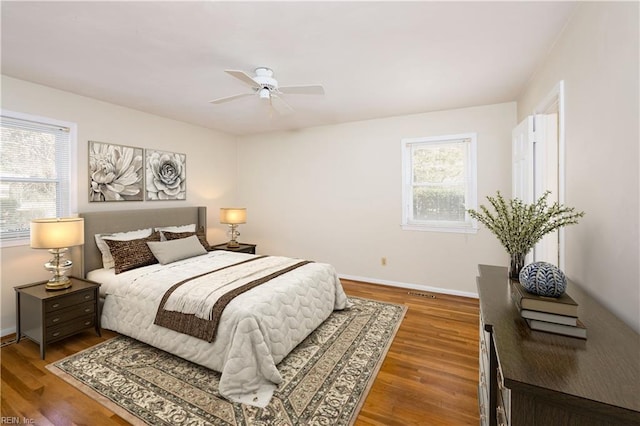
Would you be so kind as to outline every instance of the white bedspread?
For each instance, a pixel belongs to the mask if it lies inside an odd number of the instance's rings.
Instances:
[[[232,401],[263,407],[269,402],[276,386],[282,380],[276,365],[299,343],[329,316],[333,310],[346,308],[349,303],[334,269],[330,264],[310,263],[244,293],[232,300],[222,314],[216,339],[212,344],[153,324],[158,306],[166,290],[174,284],[193,275],[241,261],[252,255],[222,251],[214,251],[207,254],[166,265],[152,265],[115,275],[116,279],[104,280],[102,290],[106,295],[102,316],[102,327],[124,334],[214,370],[221,372],[219,392]]]

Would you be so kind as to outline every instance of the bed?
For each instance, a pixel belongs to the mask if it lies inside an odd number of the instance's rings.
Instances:
[[[276,365],[296,346],[328,317],[333,310],[346,308],[350,304],[343,290],[334,268],[329,264],[297,262],[295,266],[233,298],[221,312],[213,342],[155,324],[159,306],[167,300],[167,291],[178,282],[185,281],[191,286],[191,275],[208,275],[210,270],[240,270],[240,264],[256,265],[262,262],[287,262],[291,259],[215,250],[165,264],[153,264],[115,273],[114,269],[103,269],[103,257],[94,240],[94,235],[161,227],[175,227],[193,224],[198,228],[206,229],[206,207],[183,207],[177,208],[95,212],[81,213],[85,221],[85,243],[83,249],[82,267],[85,277],[102,284],[100,292],[104,300],[101,316],[102,327],[131,337],[221,373],[219,388],[221,395],[230,400],[260,407],[265,407],[282,379]]]

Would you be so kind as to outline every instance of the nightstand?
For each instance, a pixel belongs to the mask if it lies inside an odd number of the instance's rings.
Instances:
[[[239,252],[251,254],[256,254],[256,244],[251,244],[239,243],[239,247],[227,247],[227,242],[222,244],[214,245],[210,246],[212,250],[222,250],[235,252]]]
[[[70,277],[72,285],[69,289],[55,291],[45,290],[46,281],[15,287],[16,295],[16,344],[20,341],[22,337],[26,337],[40,344],[40,358],[45,359],[45,345],[60,340],[89,328],[94,328],[97,335],[101,336],[99,311],[98,306],[100,284],[95,282],[73,277]]]

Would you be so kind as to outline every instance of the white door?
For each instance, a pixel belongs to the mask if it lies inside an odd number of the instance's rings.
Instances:
[[[557,145],[557,114],[537,114],[527,117],[512,131],[512,197],[521,199],[525,204],[531,204],[543,195],[546,190],[552,191],[547,200],[549,204],[558,200],[558,183],[557,176],[558,172]],[[525,258],[525,264],[535,261],[544,261],[558,265],[558,240],[557,233],[553,232],[542,239]]]
[[[512,132],[512,198],[517,198],[528,204],[533,203],[534,191],[534,116],[527,116]],[[525,258],[525,265],[534,261],[534,249]]]
[[[512,131],[512,198],[517,198],[526,203],[531,203],[533,199],[534,187],[534,116],[529,116]]]
[[[559,201],[558,172],[559,168],[558,159],[558,117],[556,113],[548,113],[535,115],[534,150],[534,179],[535,195],[536,199],[543,195],[545,191],[551,191],[546,201],[549,205]],[[534,249],[534,261],[546,261],[559,267],[559,245],[558,230],[544,236]]]

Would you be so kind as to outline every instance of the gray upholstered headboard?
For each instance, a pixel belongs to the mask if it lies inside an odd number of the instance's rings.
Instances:
[[[85,233],[85,241],[82,252],[82,274],[86,277],[87,272],[96,269],[102,268],[102,257],[95,242],[95,234],[128,231],[152,227],[158,227],[178,225],[196,224],[197,228],[202,227],[207,230],[207,220],[206,207],[181,207],[177,208],[151,209],[126,210],[79,213],[80,217],[84,218]]]

